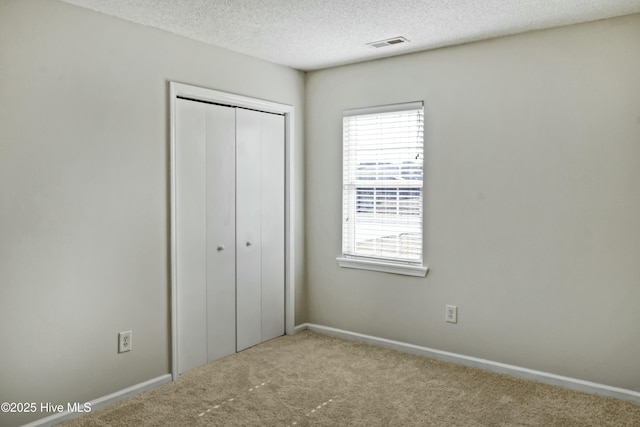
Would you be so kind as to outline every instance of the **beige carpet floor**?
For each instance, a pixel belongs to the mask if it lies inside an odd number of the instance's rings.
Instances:
[[[284,336],[187,372],[176,381],[63,424],[67,427],[80,426],[466,426],[640,426],[640,404],[592,395],[485,371],[305,331],[293,336]]]

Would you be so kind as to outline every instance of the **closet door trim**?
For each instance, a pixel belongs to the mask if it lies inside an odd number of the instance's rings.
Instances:
[[[295,284],[296,273],[295,246],[296,238],[294,218],[297,205],[295,183],[293,179],[294,163],[294,132],[295,112],[293,106],[176,82],[169,81],[170,153],[170,261],[171,270],[170,274],[171,288],[171,369],[174,382],[178,378],[179,372],[178,368],[177,313],[177,297],[176,214],[177,210],[176,195],[176,100],[181,98],[261,111],[269,113],[284,115],[285,119],[285,271],[285,333],[291,335],[295,333]]]

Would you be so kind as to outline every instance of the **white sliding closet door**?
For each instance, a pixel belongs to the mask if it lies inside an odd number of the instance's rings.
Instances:
[[[207,144],[206,171],[207,204],[206,208],[207,226],[207,326],[208,362],[235,353],[235,318],[236,314],[234,304],[236,296],[235,282],[236,278],[235,251],[236,247],[235,225],[236,221],[235,202],[235,112],[233,108],[203,103],[206,109],[206,134]]]
[[[179,373],[235,352],[235,110],[231,108],[179,99],[176,102],[176,155],[177,251],[178,349]]]
[[[177,345],[178,373],[182,372],[284,334],[285,234],[285,187],[284,116],[182,99],[176,99],[176,142],[175,146],[176,208]]]
[[[237,146],[236,169],[237,243],[237,350],[239,351],[264,341],[284,334],[284,145],[284,117],[277,115],[248,110],[238,109],[236,113],[236,142]]]
[[[207,352],[206,317],[207,311],[206,300],[201,296],[206,295],[207,280],[206,263],[207,246],[206,237],[206,179],[205,108],[199,104],[179,99],[176,102],[176,137],[179,142],[176,146],[176,169],[178,177],[176,181],[176,203],[179,209],[176,218],[177,289],[177,309],[179,368],[180,373],[207,362]]]
[[[262,277],[262,295],[261,308],[262,342],[283,335],[285,330],[285,230],[285,158],[284,139],[285,122],[283,116],[268,114],[263,117],[261,158],[262,156],[261,181],[262,188],[260,193],[262,201],[261,229],[262,251],[261,263]]]

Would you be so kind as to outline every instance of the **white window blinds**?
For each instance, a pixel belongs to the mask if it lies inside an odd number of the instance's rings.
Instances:
[[[423,102],[411,103],[344,111],[343,123],[343,256],[422,265],[423,183]]]

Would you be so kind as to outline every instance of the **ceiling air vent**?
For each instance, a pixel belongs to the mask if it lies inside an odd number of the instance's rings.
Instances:
[[[375,48],[379,48],[387,46],[400,44],[409,42],[410,41],[403,37],[396,37],[384,40],[383,40],[367,43],[368,46],[371,46]]]

